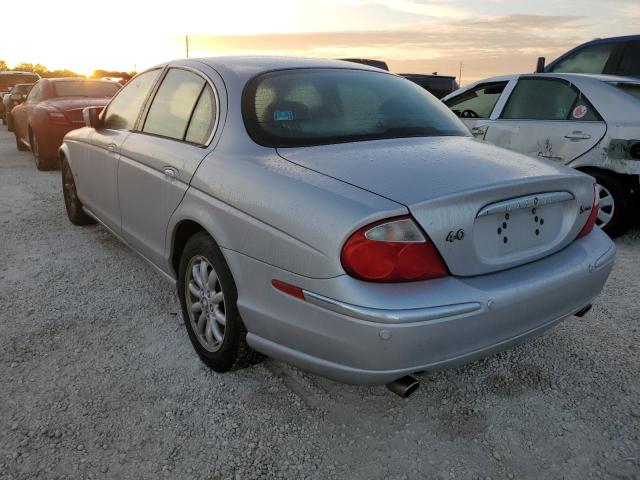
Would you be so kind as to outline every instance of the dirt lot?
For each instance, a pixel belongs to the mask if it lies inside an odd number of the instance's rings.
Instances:
[[[174,478],[178,479],[313,478],[464,478],[640,478],[640,228],[618,241],[618,261],[607,286],[588,317],[571,319],[530,343],[459,369],[422,375],[422,387],[410,399],[402,400],[381,387],[367,388],[341,385],[268,359],[256,367],[221,376],[208,371],[197,359],[189,343],[173,287],[101,227],[73,228],[64,214],[59,172],[37,173],[30,153],[17,153],[12,136],[0,130],[0,479]]]

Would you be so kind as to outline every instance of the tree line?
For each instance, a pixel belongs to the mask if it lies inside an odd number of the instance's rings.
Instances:
[[[24,71],[38,73],[42,78],[65,77],[76,77],[80,75],[70,70],[66,69],[49,70],[47,67],[39,63],[34,64],[25,62],[19,63],[10,69],[4,60],[0,60],[0,71]],[[95,70],[91,76],[95,78],[103,78],[107,77],[114,78],[120,78],[127,81],[134,76],[136,72],[125,72],[105,70]]]

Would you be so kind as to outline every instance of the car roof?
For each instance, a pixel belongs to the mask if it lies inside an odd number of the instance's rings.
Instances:
[[[631,35],[611,37],[601,38],[596,38],[581,44],[574,48],[578,48],[587,45],[593,44],[597,44],[613,42],[618,42],[634,40],[640,39],[640,34],[634,34],[636,35]]]
[[[97,82],[116,83],[118,83],[110,80],[98,79],[83,77],[55,77],[53,78],[47,78],[44,80],[55,82],[78,81],[78,80],[90,82]]]
[[[362,64],[331,59],[277,56],[221,56],[217,57],[196,58],[176,60],[159,64],[152,68],[164,67],[168,65],[177,66],[196,66],[195,64],[207,65],[219,73],[224,78],[233,78],[244,83],[249,79],[262,73],[277,70],[312,68],[325,68],[363,70],[384,74],[393,74],[378,68]]]
[[[561,78],[569,81],[592,80],[603,82],[623,82],[638,83],[638,80],[628,77],[600,74],[565,73],[521,73],[517,74],[513,74],[491,77],[476,81],[462,88],[466,89],[471,86],[487,83],[493,83],[507,81],[525,76],[528,77],[555,78]]]
[[[33,72],[21,71],[17,71],[7,70],[5,71],[0,71],[0,75],[24,75],[39,76],[37,73]]]
[[[409,73],[399,73],[398,75],[403,76],[401,77],[428,78],[435,78],[454,79],[457,77],[453,76],[445,75],[433,74],[429,74]]]

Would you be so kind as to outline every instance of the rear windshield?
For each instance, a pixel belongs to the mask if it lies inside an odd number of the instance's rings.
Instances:
[[[22,74],[12,74],[0,74],[0,85],[7,86],[12,86],[19,83],[33,83],[37,82],[40,78],[36,75]]]
[[[614,86],[626,92],[639,99],[640,99],[640,83],[610,83]]]
[[[54,94],[55,97],[68,97],[72,96],[91,97],[103,97],[110,98],[119,90],[120,86],[116,82],[96,81],[88,81],[84,80],[72,81],[67,80],[63,81],[53,82]]]
[[[417,85],[403,78],[388,74],[361,70],[337,69],[298,69],[294,70],[282,70],[261,75],[249,82],[243,94],[243,113],[246,127],[251,137],[259,144],[272,147],[304,146],[394,138],[440,136],[468,136],[468,130],[448,108]]]

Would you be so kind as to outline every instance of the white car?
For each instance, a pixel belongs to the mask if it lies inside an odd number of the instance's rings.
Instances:
[[[490,78],[473,83],[443,98],[444,103],[457,114],[477,139],[538,158],[550,159],[585,172],[596,178],[600,193],[600,212],[596,223],[613,237],[623,234],[637,215],[636,195],[640,186],[640,80],[616,76],[572,74],[518,74]]]

